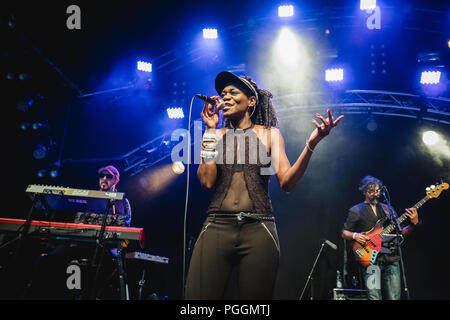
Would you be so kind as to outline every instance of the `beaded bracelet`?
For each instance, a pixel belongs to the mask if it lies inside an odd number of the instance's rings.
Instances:
[[[309,145],[308,141],[306,141],[306,146],[312,153],[313,151],[313,150]]]

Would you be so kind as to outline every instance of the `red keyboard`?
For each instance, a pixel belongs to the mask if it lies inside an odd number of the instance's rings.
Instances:
[[[63,239],[68,240],[73,239],[90,240],[95,241],[98,237],[99,233],[101,229],[101,225],[55,222],[32,220],[30,223],[28,234],[33,235],[37,235],[41,237],[47,236],[58,239]],[[145,240],[143,228],[126,227],[116,226],[107,226],[106,225],[103,240],[132,240],[139,241],[141,247],[143,248],[145,244]],[[17,232],[21,230],[21,226],[25,223],[26,219],[0,218],[0,232]]]

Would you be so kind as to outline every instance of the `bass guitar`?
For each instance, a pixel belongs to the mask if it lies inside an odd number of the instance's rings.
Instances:
[[[396,230],[394,222],[383,228],[383,220],[379,220],[372,229],[362,234],[370,238],[364,245],[363,245],[356,241],[353,244],[353,251],[357,259],[362,265],[367,266],[374,264],[379,253],[383,251],[382,243],[387,242],[388,238],[393,239],[387,235]],[[442,191],[449,188],[449,183],[442,183],[436,186],[434,184],[426,189],[426,196],[412,207],[419,209],[424,203],[433,198],[438,198]],[[409,218],[405,213],[398,218],[399,225],[400,224]]]

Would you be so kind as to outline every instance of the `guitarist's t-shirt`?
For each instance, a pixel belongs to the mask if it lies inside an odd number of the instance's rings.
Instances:
[[[378,220],[382,220],[388,217],[383,209],[382,205],[386,207],[387,211],[387,206],[383,204],[378,203],[376,207],[376,217],[373,213],[372,209],[368,203],[363,202],[356,205],[349,209],[347,219],[344,225],[344,229],[353,232],[366,232],[374,227]],[[384,253],[378,255],[378,260],[396,261],[400,260],[398,254],[391,249],[392,253],[388,254]],[[391,206],[389,209],[393,211],[394,210]]]

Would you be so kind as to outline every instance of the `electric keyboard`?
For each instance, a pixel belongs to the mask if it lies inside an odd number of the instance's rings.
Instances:
[[[148,254],[143,252],[128,252],[125,254],[125,258],[130,259],[142,260],[159,263],[167,264],[169,263],[169,259],[167,257],[163,257],[155,255]]]
[[[36,185],[32,184],[27,187],[26,191],[33,200],[37,195],[41,203],[44,204],[44,208],[48,208],[54,212],[92,212],[100,214],[104,213],[107,207],[109,201],[114,201],[115,210],[121,213],[124,213],[124,193],[116,192],[107,192],[96,190],[77,189],[65,187],[42,185]]]
[[[98,198],[102,199],[123,200],[124,193],[118,192],[107,192],[96,190],[77,189],[66,187],[53,186],[43,185],[36,185],[32,184],[27,186],[26,193],[43,194],[47,194],[65,196],[77,197]]]
[[[101,229],[101,225],[82,224],[74,223],[56,222],[31,220],[28,232],[29,235],[35,235],[41,237],[47,237],[59,240],[70,240],[93,241],[97,240]],[[143,228],[126,227],[116,226],[106,226],[103,238],[105,241],[118,240],[130,240],[139,241],[140,246],[143,248],[145,243]],[[0,232],[19,232],[26,221],[25,219],[0,218]]]

